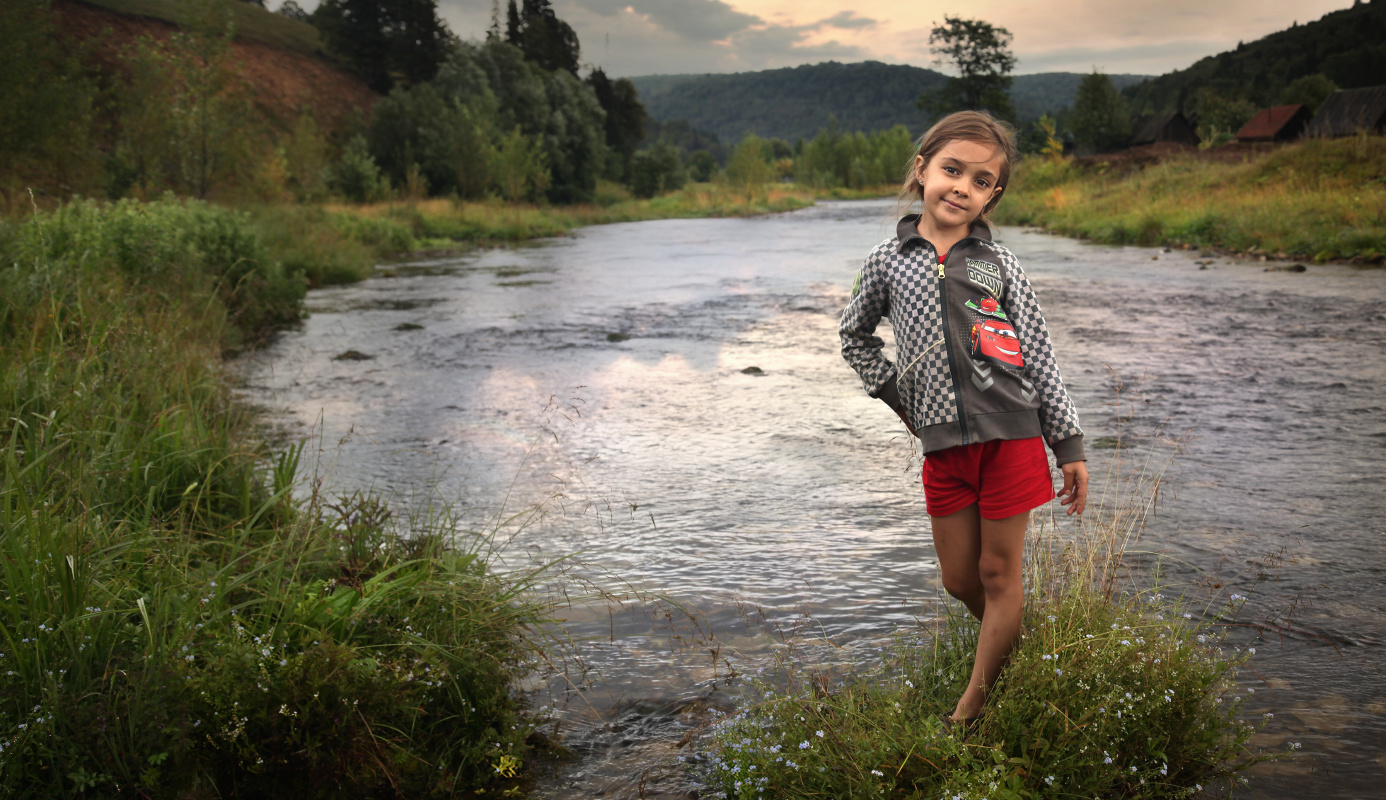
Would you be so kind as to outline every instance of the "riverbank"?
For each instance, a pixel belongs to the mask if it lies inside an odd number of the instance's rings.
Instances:
[[[514,684],[544,652],[545,604],[532,589],[544,569],[491,571],[493,530],[463,531],[445,507],[420,518],[368,493],[328,496],[317,491],[316,457],[301,444],[278,452],[265,445],[254,414],[231,396],[222,357],[255,346],[302,317],[306,287],[362,280],[386,256],[561,234],[581,225],[678,216],[745,216],[811,205],[813,193],[781,185],[750,193],[698,185],[648,202],[619,198],[605,206],[549,208],[427,201],[373,205],[220,207],[196,201],[79,201],[0,225],[0,452],[0,550],[6,555],[0,618],[7,668],[0,680],[0,785],[21,796],[135,789],[150,797],[182,797],[196,785],[276,797],[357,793],[503,792],[514,788],[541,736],[513,693]]]
[[[491,571],[493,531],[462,531],[445,507],[412,514],[366,492],[333,497],[316,491],[316,455],[302,444],[274,453],[264,444],[251,412],[232,398],[220,356],[302,315],[303,281],[274,257],[251,216],[197,202],[74,203],[18,225],[0,226],[0,568],[0,787],[14,797],[117,795],[170,798],[206,793],[283,797],[488,793],[512,789],[539,736],[512,693],[513,682],[543,653],[536,632],[548,613],[532,588],[543,569]]]
[[[1195,248],[1288,260],[1337,261],[1380,265],[1386,258],[1386,137],[1362,136],[1344,139],[1312,140],[1239,152],[1231,159],[1216,151],[1176,153],[1152,160],[1095,157],[1081,160],[1028,158],[1020,163],[994,219],[1001,224],[1042,227],[1055,233],[1104,243]]]
[[[820,199],[866,199],[894,192],[891,187],[819,190],[792,184],[768,184],[748,190],[715,183],[696,183],[674,192],[649,199],[635,199],[615,184],[603,184],[598,203],[567,206],[512,204],[496,201],[461,201],[445,199],[405,199],[371,204],[275,205],[249,206],[245,212],[266,243],[272,255],[288,273],[301,273],[310,287],[354,282],[369,276],[379,262],[421,252],[453,251],[475,246],[560,236],[584,226],[658,219],[756,216],[808,207]]]

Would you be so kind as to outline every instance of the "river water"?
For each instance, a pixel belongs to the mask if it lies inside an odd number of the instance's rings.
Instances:
[[[575,760],[544,769],[535,794],[542,797],[692,797],[697,789],[675,761],[684,734],[736,697],[735,671],[750,671],[790,643],[808,658],[867,663],[895,630],[936,615],[941,592],[914,455],[894,414],[867,396],[838,354],[837,319],[863,255],[893,230],[890,203],[828,202],[800,212],[754,219],[670,220],[592,227],[555,240],[383,267],[377,278],[311,293],[307,321],[267,350],[239,361],[246,398],[271,409],[290,437],[315,436],[326,488],[365,489],[454,503],[477,529],[505,509],[546,502],[546,513],[500,530],[509,567],[578,553],[569,570],[612,591],[633,588],[660,596],[613,609],[589,602],[564,612],[585,672],[535,693],[553,712]],[[1162,555],[1169,583],[1251,595],[1240,621],[1280,619],[1272,628],[1235,628],[1233,639],[1259,647],[1244,683],[1256,688],[1254,712],[1275,712],[1256,743],[1273,749],[1299,741],[1297,757],[1251,771],[1254,797],[1377,797],[1386,774],[1386,490],[1386,274],[1343,266],[1311,265],[1301,273],[1185,252],[1103,247],[1008,227],[997,237],[1016,252],[1039,293],[1069,389],[1080,410],[1098,483],[1116,464],[1163,464],[1171,448],[1156,433],[1182,443],[1139,549]]]

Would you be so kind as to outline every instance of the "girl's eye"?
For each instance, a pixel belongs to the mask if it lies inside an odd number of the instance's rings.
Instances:
[[[979,187],[984,189],[989,187],[989,182],[984,179],[978,179],[976,182]]]
[[[947,174],[951,175],[955,175],[960,174],[958,170],[954,167],[950,166],[944,166],[943,169]]]

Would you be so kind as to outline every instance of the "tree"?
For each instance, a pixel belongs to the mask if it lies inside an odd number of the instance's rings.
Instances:
[[[772,168],[768,160],[769,155],[766,142],[752,133],[747,133],[733,150],[726,169],[727,182],[745,190],[748,196],[753,196],[762,190],[773,174]]]
[[[0,57],[0,192],[9,185],[22,186],[44,172],[47,179],[62,183],[99,173],[99,167],[91,162],[96,153],[88,145],[94,88],[84,76],[74,49],[57,37],[48,0],[5,0],[0,3],[0,31],[4,44]]]
[[[1232,140],[1233,136],[1257,111],[1257,107],[1243,97],[1218,91],[1212,87],[1204,86],[1194,93],[1192,104],[1201,146],[1210,146]]]
[[[1122,146],[1130,140],[1131,134],[1130,118],[1123,99],[1114,86],[1109,76],[1095,70],[1090,75],[1084,76],[1078,87],[1068,121],[1077,143],[1091,146],[1099,150],[1106,150]]]
[[[677,148],[667,141],[661,141],[651,148],[635,153],[630,163],[630,184],[632,192],[639,198],[650,198],[660,194],[682,188],[686,179],[686,174],[681,166]]]
[[[501,139],[495,158],[497,180],[503,195],[511,203],[541,195],[547,189],[549,182],[549,172],[544,154],[535,140],[523,134],[517,125]]]
[[[606,144],[615,156],[612,160],[612,177],[618,180],[624,177],[625,167],[645,137],[646,110],[639,100],[636,88],[629,79],[610,80],[601,68],[596,68],[584,81],[592,90],[606,115],[604,126]]]
[[[364,137],[358,135],[349,141],[343,152],[342,157],[333,171],[333,187],[349,200],[360,203],[369,202],[381,199],[388,190],[388,182],[383,180],[375,161],[370,154]]]
[[[310,15],[294,0],[286,0],[275,13],[297,21],[310,22]]]
[[[249,89],[237,70],[231,44],[234,38],[234,25],[229,8],[213,0],[195,0],[186,5],[180,31],[169,38],[171,61],[175,68],[177,90],[168,104],[174,131],[173,148],[183,183],[189,193],[205,199],[214,186],[238,177],[249,159],[248,122],[252,115]]]
[[[1334,82],[1320,73],[1299,77],[1286,87],[1281,96],[1281,102],[1288,105],[1301,104],[1305,106],[1311,114],[1317,111],[1318,107],[1338,88]]]
[[[437,15],[437,0],[324,0],[311,15],[311,21],[322,33],[330,50],[345,61],[374,91],[384,94],[399,82],[408,85],[430,80],[458,41]]]
[[[939,89],[921,94],[915,105],[937,117],[959,110],[987,110],[1002,118],[1015,119],[1015,112],[1009,96],[1012,79],[1010,74],[1018,61],[1008,47],[1013,37],[1009,31],[980,20],[969,20],[945,15],[943,25],[934,25],[928,41],[939,65],[951,65],[959,73]]]
[[[557,18],[549,0],[524,0],[517,13],[513,0],[508,5],[506,40],[521,49],[526,60],[532,61],[545,70],[564,70],[576,76],[579,67],[580,45],[575,31],[565,22]]]
[[[549,200],[556,203],[588,202],[592,199],[598,177],[603,174],[607,148],[604,143],[604,113],[591,89],[566,70],[549,71],[526,59],[520,49],[506,42],[498,41],[479,45],[462,45],[440,74],[440,82],[444,73],[466,62],[486,77],[481,85],[489,88],[497,104],[497,126],[499,130],[510,130],[516,125],[541,144],[550,170],[551,182],[546,193]]]
[[[709,182],[717,170],[717,162],[714,156],[707,150],[697,150],[688,157],[686,164],[689,176],[693,180],[699,182]]]

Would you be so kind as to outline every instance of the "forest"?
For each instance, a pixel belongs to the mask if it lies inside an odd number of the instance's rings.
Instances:
[[[921,133],[931,116],[914,105],[920,94],[941,87],[947,76],[935,70],[906,65],[890,65],[872,61],[849,64],[832,62],[747,73],[690,75],[651,75],[631,78],[651,118],[662,121],[684,119],[694,127],[732,142],[749,130],[763,137],[789,139],[813,137],[831,115],[845,129],[869,132],[902,125]],[[1029,122],[1070,105],[1083,75],[1072,73],[1043,73],[1014,76],[1010,94],[1020,122]],[[1111,75],[1118,89],[1133,85],[1149,77],[1137,75]]]
[[[1282,102],[1286,90],[1296,81],[1321,75],[1339,88],[1347,89],[1386,84],[1386,1],[1357,2],[1350,8],[1328,14],[1318,20],[1300,23],[1252,42],[1240,43],[1236,49],[1201,59],[1189,67],[1123,89],[1123,93],[1136,113],[1156,113],[1177,110],[1195,114],[1210,91],[1227,102],[1243,102],[1255,110]]]

